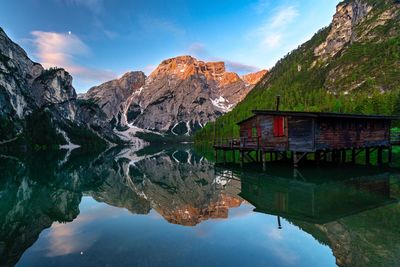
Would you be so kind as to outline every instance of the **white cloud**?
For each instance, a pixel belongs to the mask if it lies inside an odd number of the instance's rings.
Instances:
[[[235,72],[239,74],[246,74],[259,71],[261,69],[257,67],[247,64],[246,64],[239,62],[226,60],[225,63],[226,66],[229,71],[231,71]]]
[[[299,14],[297,10],[294,6],[288,6],[290,7],[285,7],[280,9],[271,19],[268,24],[270,24],[269,27],[274,28],[281,28],[291,23],[298,15]]]
[[[275,10],[275,14],[270,18],[260,27],[250,32],[250,37],[260,39],[260,43],[268,48],[273,48],[277,47],[283,43],[285,35],[288,30],[288,26],[292,23],[299,14],[298,10],[293,6],[285,6],[279,8]]]
[[[237,61],[229,60],[224,59],[219,57],[215,57],[211,56],[211,54],[208,50],[205,44],[200,42],[196,42],[191,45],[190,46],[186,52],[190,55],[195,57],[201,60],[212,61],[221,61],[225,62],[226,67],[228,71],[232,71],[237,73],[240,74],[247,74],[253,72],[259,71],[261,69],[257,67],[252,65]]]
[[[35,56],[42,65],[47,68],[54,67],[60,67],[64,68],[76,78],[88,81],[99,82],[112,79],[116,76],[114,73],[108,70],[102,70],[85,67],[76,63],[77,56],[86,56],[90,55],[90,48],[78,37],[72,33],[42,32],[44,31],[34,31],[30,34],[34,36],[33,43],[35,47]]]

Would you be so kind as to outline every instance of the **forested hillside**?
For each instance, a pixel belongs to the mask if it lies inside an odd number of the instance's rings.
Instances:
[[[388,0],[348,0],[339,4],[331,25],[315,34],[313,38],[284,57],[275,66],[258,84],[248,96],[232,111],[217,120],[215,129],[217,137],[228,137],[238,135],[237,122],[251,115],[251,111],[255,109],[274,109],[277,94],[281,96],[281,110],[306,111],[318,111],[372,114],[400,114],[400,1]],[[196,136],[196,141],[212,140],[214,133],[214,123],[209,123],[203,130],[198,132]]]

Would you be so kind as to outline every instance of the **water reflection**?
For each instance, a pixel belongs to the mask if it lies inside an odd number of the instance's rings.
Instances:
[[[399,188],[400,171],[392,169],[355,167],[342,169],[327,166],[317,169],[304,169],[300,172],[280,166],[270,167],[266,173],[240,169],[219,168],[189,147],[136,152],[126,149],[114,149],[98,154],[75,150],[68,153],[41,153],[32,155],[0,156],[0,266],[14,266],[25,252],[27,259],[51,258],[82,253],[90,248],[96,248],[101,254],[106,243],[114,244],[111,240],[127,238],[116,229],[107,231],[108,236],[105,242],[99,242],[106,226],[118,223],[119,228],[126,220],[140,228],[139,223],[150,224],[144,218],[161,218],[171,225],[190,226],[165,230],[165,225],[151,229],[153,236],[146,241],[142,238],[139,244],[160,238],[152,247],[158,250],[162,247],[162,240],[168,240],[166,233],[174,230],[179,242],[194,246],[185,229],[194,228],[207,220],[210,224],[200,227],[202,235],[211,240],[210,247],[219,241],[213,239],[231,239],[229,243],[247,255],[259,255],[247,258],[247,264],[259,264],[273,261],[275,266],[303,265],[296,261],[307,248],[298,248],[298,252],[289,253],[297,240],[289,241],[287,237],[283,238],[285,231],[305,244],[316,250],[319,243],[329,245],[339,266],[385,266],[396,265],[399,259],[400,234],[396,224],[400,217],[400,208],[397,203]],[[213,233],[213,238],[205,232],[212,223],[230,217],[228,227]],[[270,219],[277,225],[264,236],[260,235]],[[93,255],[90,264],[102,264],[100,254]],[[267,214],[268,220],[250,212],[250,203],[257,212]],[[284,261],[274,261],[265,249],[272,251]],[[47,247],[36,254],[30,248],[34,243],[36,247]],[[76,257],[64,258],[65,265],[75,263]],[[125,241],[124,247],[131,247],[134,242],[132,236]],[[144,257],[144,249],[150,245],[133,248]],[[247,226],[233,219],[246,216]],[[126,209],[129,216],[123,215],[115,207]],[[175,247],[163,247],[172,256]],[[319,242],[314,244],[304,234],[310,235]],[[160,265],[170,256],[163,254],[165,258],[157,259]],[[274,242],[285,242],[278,250]],[[233,260],[232,249],[225,254]],[[119,260],[126,259],[131,258],[119,255]],[[185,245],[184,249],[190,255],[189,247]],[[239,261],[233,261],[230,265],[239,265]],[[28,259],[19,263],[27,266]],[[245,248],[243,242],[251,237]],[[119,265],[115,256],[112,263]],[[320,258],[309,259],[318,263]],[[133,215],[146,215],[141,219]],[[302,259],[305,267],[310,263]],[[206,264],[199,259],[198,265]],[[197,249],[206,250],[204,245]],[[190,262],[191,256],[185,259]]]
[[[234,175],[241,178],[241,196],[255,207],[254,211],[277,216],[277,227],[281,229],[279,221],[283,218],[311,235],[320,242],[329,246],[332,250],[338,266],[398,266],[400,259],[400,253],[398,249],[400,245],[400,232],[397,226],[400,216],[400,208],[398,203],[399,193],[400,172],[396,169],[356,167],[354,166],[341,169],[324,166],[324,168],[296,171],[292,174],[284,171],[280,168],[270,169],[268,173],[263,175],[249,172],[244,173],[238,172]]]

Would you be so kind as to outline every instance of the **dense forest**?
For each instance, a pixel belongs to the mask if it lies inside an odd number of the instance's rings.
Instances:
[[[276,96],[281,95],[280,110],[301,111],[315,111],[372,114],[400,114],[400,12],[389,13],[399,5],[392,1],[370,1],[375,7],[366,18],[354,28],[354,36],[359,36],[345,46],[343,50],[326,61],[319,60],[314,51],[318,46],[326,40],[331,30],[331,26],[318,31],[311,40],[300,46],[280,60],[243,101],[237,105],[233,111],[222,116],[214,123],[210,123],[202,130],[197,133],[195,137],[196,142],[211,141],[214,136],[221,137],[237,136],[239,132],[236,123],[250,116],[255,109],[275,109]],[[387,20],[381,23],[383,15]],[[391,18],[387,19],[387,14],[391,14]]]

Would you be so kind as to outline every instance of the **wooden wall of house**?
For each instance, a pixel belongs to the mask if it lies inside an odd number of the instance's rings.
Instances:
[[[300,152],[310,152],[315,150],[314,142],[314,119],[305,117],[289,117],[288,120],[289,150],[293,151]]]
[[[386,120],[376,120],[354,119],[332,118],[320,118],[316,121],[315,130],[315,141],[317,150],[328,149],[352,148],[363,147],[390,146],[390,121]]]
[[[249,137],[248,133],[249,129],[255,128],[254,132],[256,135],[252,137],[255,139],[259,137],[260,139],[260,143],[261,147],[267,150],[286,151],[288,148],[287,120],[284,116],[284,128],[285,132],[283,136],[278,136],[280,137],[274,135],[274,122],[275,116],[265,115],[257,115],[257,116],[245,122],[240,125],[240,136],[245,138]]]

